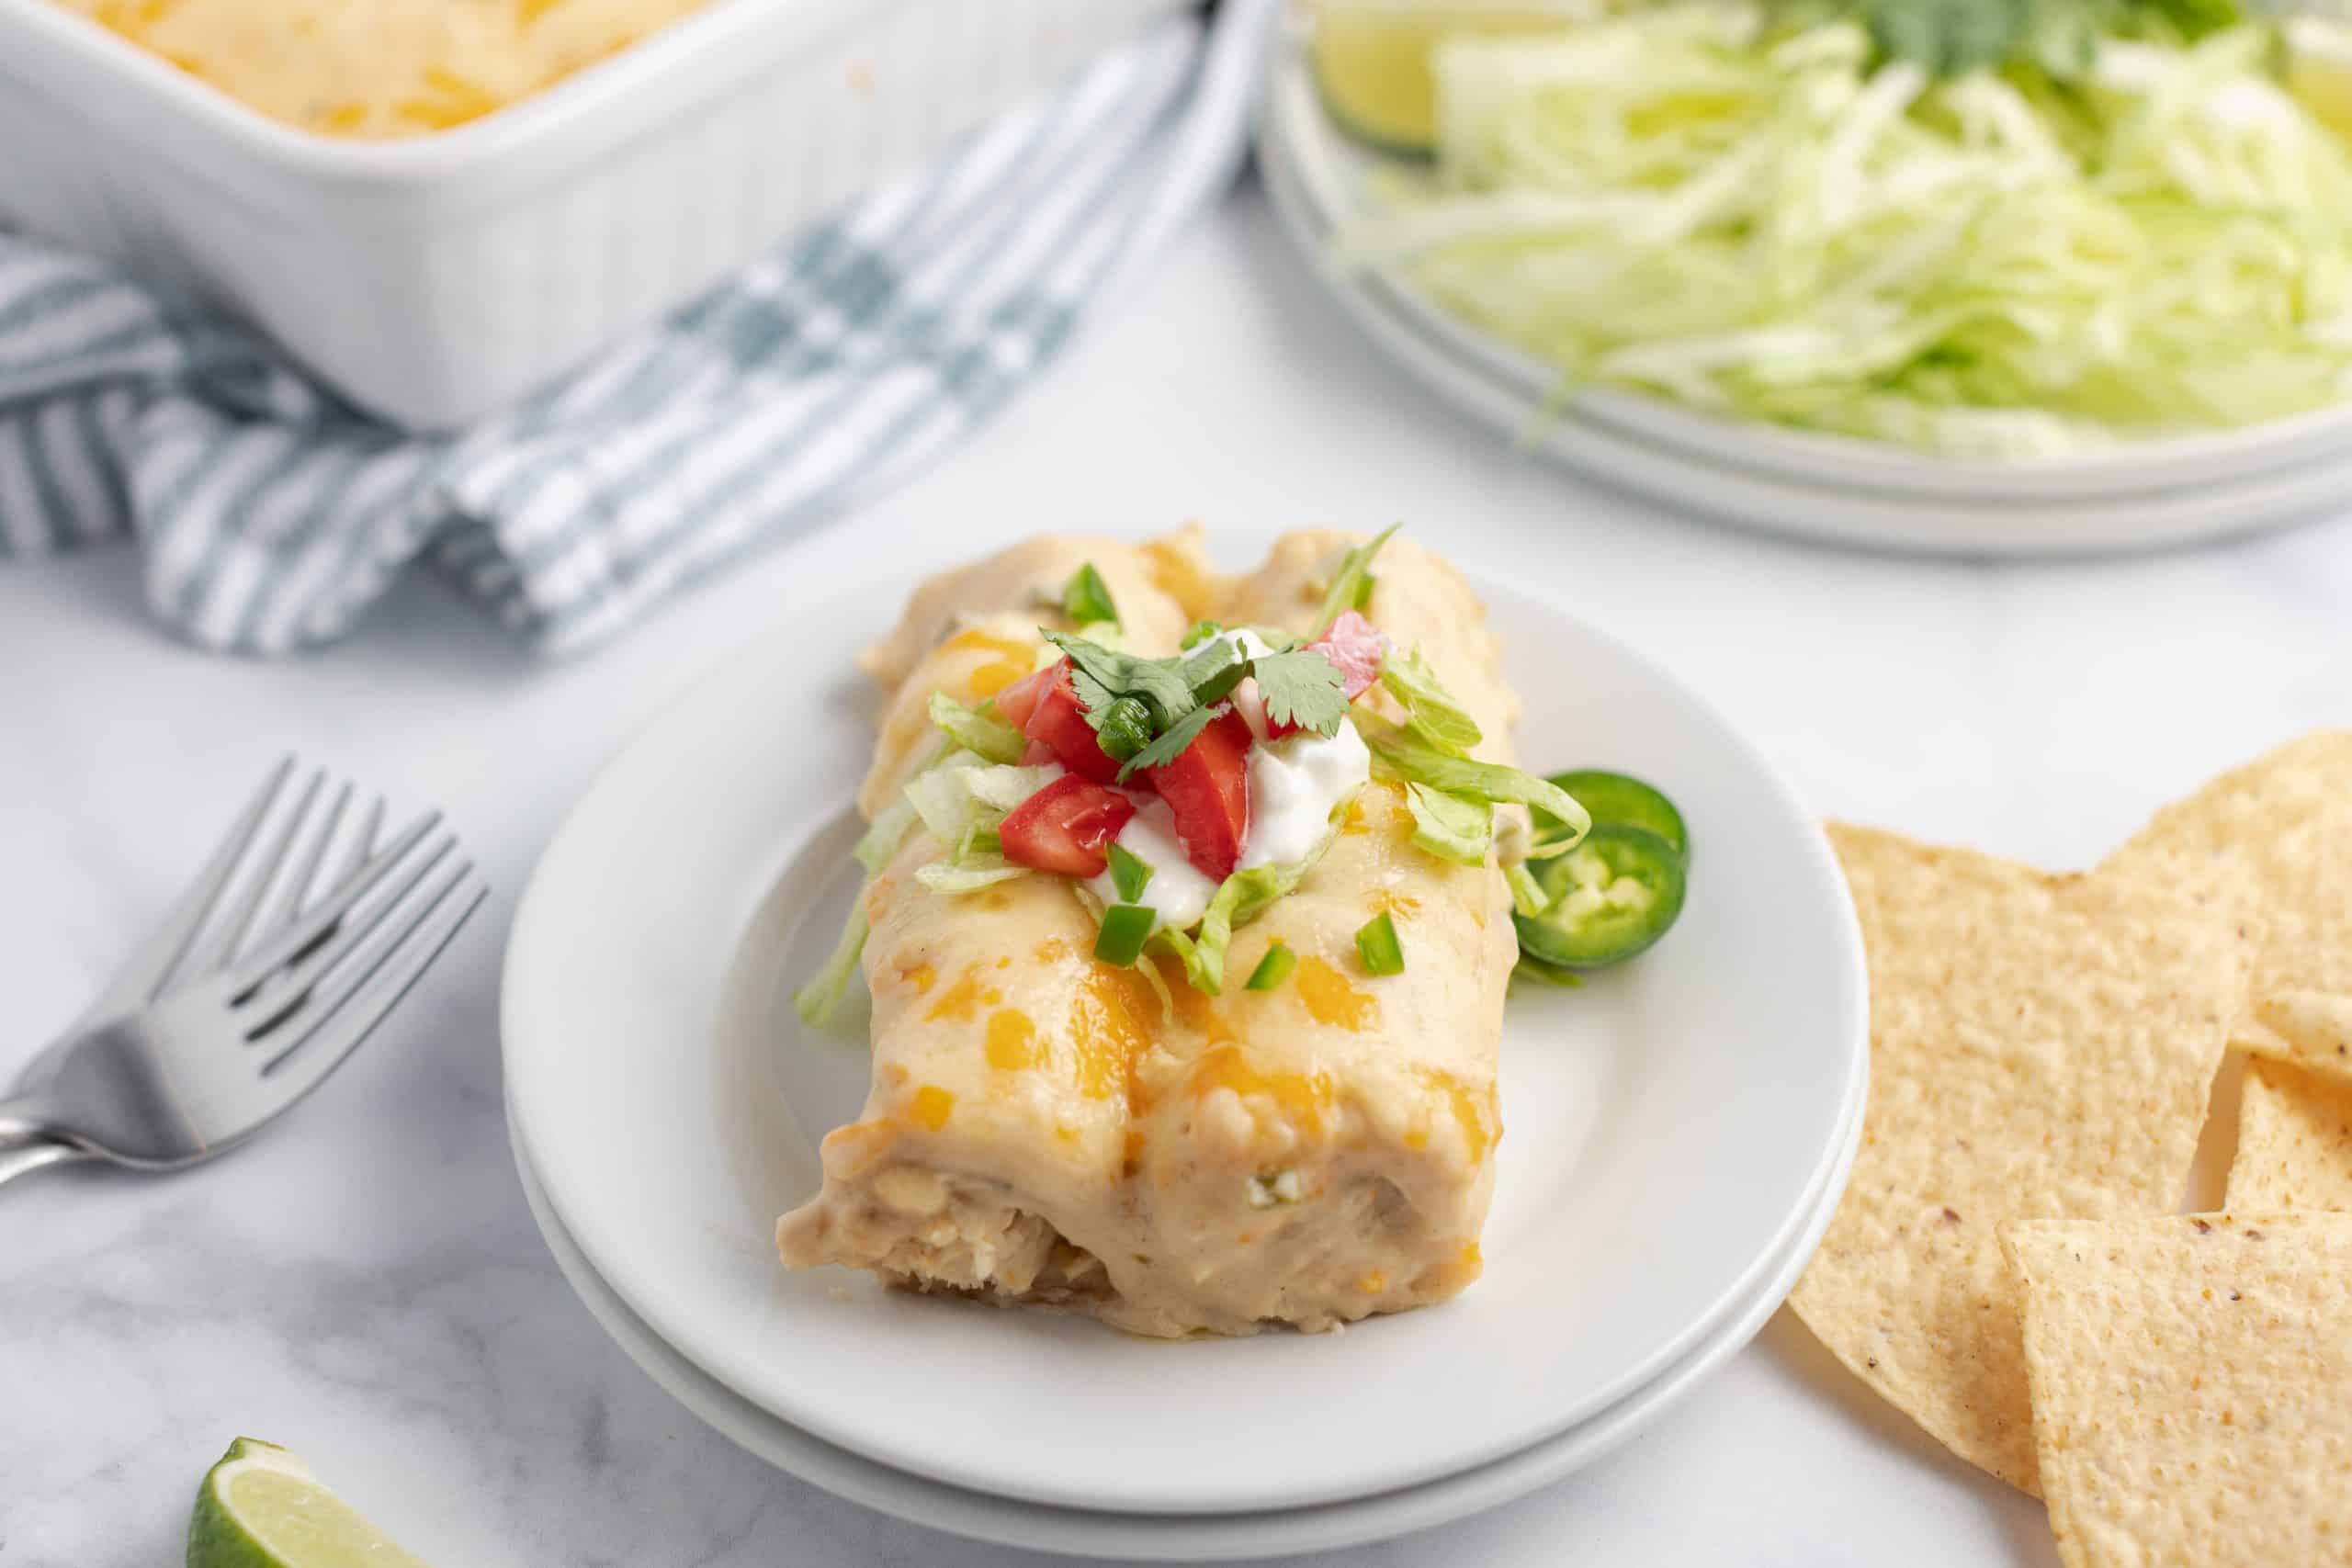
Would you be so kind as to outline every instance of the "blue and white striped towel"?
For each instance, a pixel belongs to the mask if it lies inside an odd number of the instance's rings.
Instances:
[[[659,601],[757,547],[828,521],[948,449],[1057,353],[1082,309],[1109,299],[1230,180],[1241,155],[1273,0],[1228,0],[1212,22],[1175,16],[1080,73],[1063,93],[1009,115],[929,167],[899,179],[560,385],[475,429],[448,436],[389,432],[322,393],[237,327],[172,306],[100,265],[0,234],[0,556],[29,556],[134,536],[146,554],[146,599],[155,615],[200,647],[277,655],[336,638],[420,556],[537,648],[571,652],[616,634]]]

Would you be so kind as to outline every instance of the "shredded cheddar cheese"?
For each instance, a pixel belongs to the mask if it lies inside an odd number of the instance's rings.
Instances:
[[[386,140],[427,134],[470,121],[545,87],[697,9],[702,0],[278,0],[263,6],[247,0],[58,0],[265,115],[308,130],[339,138]]]

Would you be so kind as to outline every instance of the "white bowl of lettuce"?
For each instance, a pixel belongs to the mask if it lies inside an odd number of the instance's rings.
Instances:
[[[2352,491],[2352,153],[2289,47],[2297,28],[2239,17],[2223,0],[1856,0],[1841,5],[1672,0],[1619,7],[1539,34],[1449,36],[1430,53],[1437,90],[1434,152],[1421,158],[1373,152],[1324,115],[1302,52],[1277,81],[1268,136],[1317,220],[1324,263],[1342,287],[1376,288],[1408,324],[1525,400],[1531,430],[1552,418],[1793,487],[1830,486],[1923,505],[2131,506],[2133,498],[2207,493],[2237,527]]]

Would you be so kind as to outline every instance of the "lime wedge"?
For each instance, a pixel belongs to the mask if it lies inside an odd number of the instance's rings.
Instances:
[[[2312,117],[2341,136],[2352,137],[2352,26],[2316,15],[2290,17],[2283,28],[2288,49],[2286,81],[2290,92]]]
[[[276,1445],[240,1437],[204,1478],[191,1518],[187,1554],[187,1568],[426,1568],[318,1482],[297,1458]]]
[[[1427,152],[1434,148],[1437,130],[1432,51],[1445,38],[1460,34],[1498,35],[1555,29],[1566,23],[1560,6],[1539,0],[1487,0],[1466,4],[1429,0],[1325,0],[1317,11],[1308,48],[1309,65],[1328,110],[1341,127],[1361,140],[1398,152]]]

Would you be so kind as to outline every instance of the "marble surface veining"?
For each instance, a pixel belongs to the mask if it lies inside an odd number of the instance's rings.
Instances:
[[[0,1192],[0,1568],[175,1562],[194,1484],[239,1433],[287,1442],[418,1552],[441,1565],[1011,1564],[1033,1559],[890,1520],[778,1474],[703,1427],[636,1370],[573,1298],[540,1245],[508,1163],[494,1028],[500,939],[534,857],[598,762],[701,666],[762,628],[808,585],[772,560],[739,571],[610,649],[577,664],[536,664],[429,582],[411,583],[346,646],[292,665],[225,662],[175,647],[140,616],[131,560],[116,553],[0,570],[0,1066],[38,1047],[155,915],[267,757],[290,748],[450,813],[493,882],[492,902],[393,1023],[296,1116],[234,1156],[169,1180],[51,1172]],[[1816,809],[2060,864],[2089,862],[2168,795],[2312,724],[2352,722],[2352,528],[2328,524],[2224,548],[2100,563],[2006,567],[1838,554],[1683,521],[1534,465],[1396,378],[1307,284],[1248,191],[1172,256],[1143,294],[972,446],[850,524],[886,540],[894,518],[968,517],[976,546],[1050,525],[1144,531],[1198,515],[1235,527],[1408,520],[1428,541],[1476,530],[1578,613],[1634,642],[1695,684],[1761,745]],[[1645,1437],[1563,1483],[1478,1519],[1320,1561],[1332,1564],[2051,1562],[2040,1506],[1957,1463],[1858,1388],[1784,1314],[1707,1386]]]

